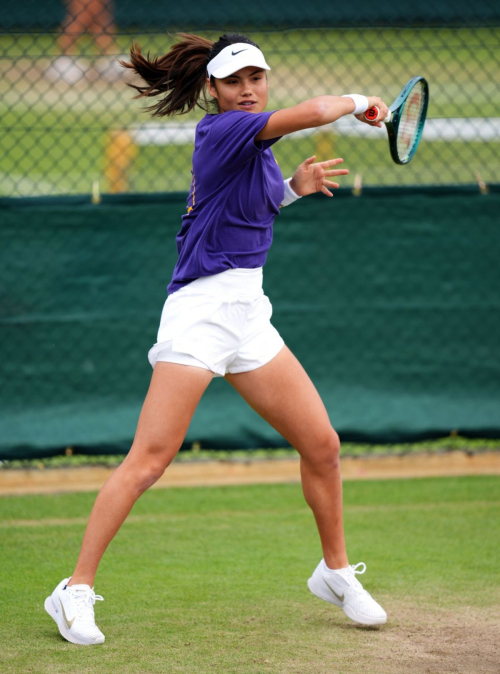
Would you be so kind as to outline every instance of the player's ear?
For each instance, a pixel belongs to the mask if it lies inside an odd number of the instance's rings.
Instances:
[[[215,81],[213,85],[212,86],[211,79],[212,78],[207,77],[207,88],[209,93],[212,97],[217,99],[218,97],[217,88],[216,90]]]

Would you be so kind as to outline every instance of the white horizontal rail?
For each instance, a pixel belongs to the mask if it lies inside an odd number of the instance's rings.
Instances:
[[[456,141],[477,142],[500,141],[500,117],[491,117],[487,118],[438,118],[428,119],[424,128],[423,139],[427,141]],[[135,144],[139,146],[185,145],[194,143],[196,123],[191,122],[181,123],[155,123],[151,122],[130,128],[129,131]],[[330,133],[341,136],[378,138],[385,134],[384,128],[371,127],[350,116],[342,118],[334,124],[313,129],[308,129],[285,136],[282,140],[313,136],[319,133]]]

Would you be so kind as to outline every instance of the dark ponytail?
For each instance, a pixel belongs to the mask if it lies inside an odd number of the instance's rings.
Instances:
[[[210,104],[207,99],[205,87],[207,74],[207,64],[228,45],[240,42],[258,46],[242,34],[233,33],[224,35],[215,43],[207,39],[194,35],[179,33],[181,41],[175,44],[166,55],[159,57],[144,56],[139,45],[133,42],[130,52],[130,62],[121,61],[122,66],[133,70],[146,82],[147,86],[128,84],[138,92],[137,98],[164,95],[161,100],[147,108],[155,116],[170,116],[176,114],[185,114],[191,111],[197,106],[208,112]]]

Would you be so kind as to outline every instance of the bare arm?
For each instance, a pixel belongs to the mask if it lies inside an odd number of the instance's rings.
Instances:
[[[270,117],[266,125],[256,137],[257,141],[271,139],[282,136],[304,129],[318,127],[335,121],[345,115],[352,113],[356,107],[352,98],[336,96],[320,96],[305,101],[295,106],[274,112]],[[379,97],[368,97],[369,107],[376,105],[380,108],[382,113],[387,114],[387,108]],[[380,122],[373,123],[367,122],[373,125],[381,126]],[[360,121],[366,121],[360,117]],[[384,118],[381,113],[380,118]]]

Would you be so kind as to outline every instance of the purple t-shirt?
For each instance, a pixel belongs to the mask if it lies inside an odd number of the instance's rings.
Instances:
[[[232,268],[257,268],[264,265],[272,240],[272,226],[284,196],[284,185],[281,171],[270,148],[279,138],[255,142],[255,136],[263,129],[273,112],[254,113],[236,110],[218,114],[208,114],[197,124],[193,157],[192,182],[187,204],[188,210],[176,239],[179,256],[168,291],[169,295],[197,278],[216,274]]]

